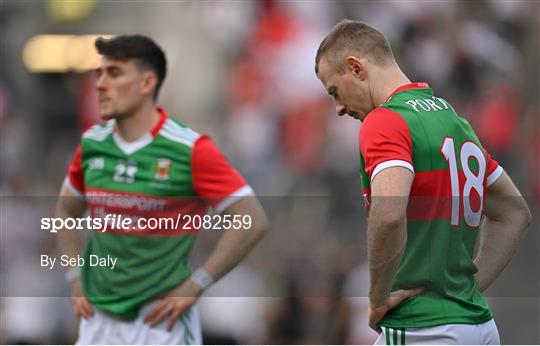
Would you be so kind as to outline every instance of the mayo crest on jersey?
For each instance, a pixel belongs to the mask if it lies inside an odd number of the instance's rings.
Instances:
[[[369,211],[371,181],[382,170],[389,167],[403,167],[414,173],[407,211],[407,245],[391,290],[425,287],[423,294],[408,299],[387,314],[381,322],[382,326],[396,328],[402,327],[419,328],[451,323],[479,324],[491,319],[492,315],[485,300],[479,292],[473,275],[477,271],[472,258],[488,185],[496,181],[502,173],[502,169],[483,148],[472,128],[466,120],[458,116],[448,102],[435,96],[426,83],[413,83],[398,88],[386,102],[368,114],[360,129],[360,172],[366,207]]]
[[[175,217],[179,214],[186,215],[204,215],[208,207],[214,207],[219,213],[242,197],[253,193],[241,175],[230,165],[225,157],[207,136],[201,135],[171,117],[159,107],[160,119],[151,131],[134,142],[126,142],[116,133],[113,120],[104,125],[96,125],[85,132],[75,153],[65,181],[72,192],[86,199],[91,216],[104,218],[107,214],[119,214],[136,219],[142,217]],[[146,229],[131,231],[113,228],[104,232],[91,232],[85,248],[85,265],[82,269],[82,281],[85,295],[93,306],[123,319],[136,319],[140,306],[180,284],[191,274],[188,264],[188,259],[197,231],[186,232],[181,226],[176,229]],[[90,255],[118,258],[115,268],[87,266]]]

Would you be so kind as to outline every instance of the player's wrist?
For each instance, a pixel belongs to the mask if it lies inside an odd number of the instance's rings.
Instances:
[[[389,296],[385,296],[385,297],[370,295],[369,298],[370,305],[371,309],[375,310],[379,310],[384,309],[387,305]]]
[[[71,267],[66,270],[65,275],[66,281],[70,284],[76,280],[80,279],[81,271],[80,272],[80,267],[76,266],[75,267]]]
[[[214,283],[215,281],[211,274],[210,274],[202,267],[201,267],[194,271],[190,277],[190,280],[200,289],[201,293]]]

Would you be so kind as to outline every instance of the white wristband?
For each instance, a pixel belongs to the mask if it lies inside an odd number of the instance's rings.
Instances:
[[[67,270],[65,274],[66,279],[68,282],[69,283],[80,276],[80,267],[76,266],[77,267],[71,267],[68,269]]]
[[[203,268],[201,267],[194,271],[191,276],[191,280],[196,284],[202,289],[204,290],[211,285],[214,281],[213,277]]]

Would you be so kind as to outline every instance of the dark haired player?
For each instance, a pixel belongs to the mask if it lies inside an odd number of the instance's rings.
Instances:
[[[196,132],[167,114],[165,110],[156,106],[157,96],[166,74],[166,60],[163,52],[150,38],[134,35],[95,40],[95,46],[103,58],[96,72],[101,116],[108,123],[94,126],[83,133],[62,188],[57,210],[57,217],[82,217],[88,208],[94,217],[103,217],[108,214],[129,215],[133,217],[175,217],[181,213],[192,216],[205,214],[207,207],[213,207],[224,216],[251,216],[246,231],[224,232],[211,255],[202,267],[192,273],[188,266],[188,259],[196,235],[181,229],[127,231],[123,229],[112,229],[106,232],[91,232],[83,251],[79,239],[82,233],[77,231],[58,231],[59,251],[71,257],[84,253],[85,263],[82,268],[72,267],[67,272],[75,315],[81,317],[78,344],[202,344],[200,324],[195,303],[205,288],[236,266],[260,238],[268,226],[265,214],[251,189],[209,138]],[[90,256],[117,258],[115,267],[90,267]]]

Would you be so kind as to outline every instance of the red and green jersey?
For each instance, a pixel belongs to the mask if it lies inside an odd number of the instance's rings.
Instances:
[[[399,166],[411,170],[414,174],[407,211],[407,242],[405,251],[394,281],[392,290],[425,287],[425,291],[419,296],[410,298],[388,313],[381,322],[381,326],[418,328],[454,323],[475,324],[482,323],[492,318],[488,305],[479,292],[473,275],[477,270],[473,262],[473,254],[488,186],[497,180],[503,171],[496,161],[484,150],[469,123],[457,115],[448,102],[434,95],[427,83],[413,83],[398,88],[386,102],[368,114],[360,128],[361,177],[366,205],[369,213],[370,193],[370,184],[376,174],[385,168]]]
[[[65,183],[72,192],[85,198],[92,217],[104,219],[106,215],[121,215],[135,220],[139,218],[175,218],[179,215],[204,215],[209,207],[214,207],[219,213],[243,196],[252,194],[252,190],[208,137],[199,134],[166,114],[163,109],[158,109],[161,119],[150,132],[133,142],[126,142],[115,131],[114,121],[92,127],[84,133],[69,168]],[[85,294],[95,307],[124,319],[135,319],[141,305],[178,285],[190,275],[188,258],[197,233],[184,230],[183,223],[187,219],[179,219],[183,222],[173,229],[137,229],[132,231],[113,227],[105,232],[92,232],[86,244],[84,265],[81,274]],[[115,267],[99,266],[90,266],[90,255],[106,258],[117,258]]]

